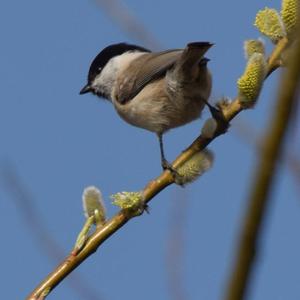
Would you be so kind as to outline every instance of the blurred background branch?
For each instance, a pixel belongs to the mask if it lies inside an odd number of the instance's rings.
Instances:
[[[293,113],[297,105],[297,95],[299,86],[300,72],[300,43],[298,40],[297,44],[288,61],[288,67],[282,78],[278,91],[278,101],[274,108],[273,116],[268,129],[263,140],[258,157],[257,168],[253,177],[253,181],[248,201],[248,206],[242,227],[237,256],[229,283],[226,300],[238,300],[247,298],[247,290],[255,262],[256,262],[259,254],[259,241],[263,228],[263,222],[267,212],[268,206],[278,170],[278,163],[280,160],[289,126],[293,117]]]
[[[172,300],[184,300],[188,299],[187,293],[185,289],[184,282],[184,274],[183,270],[185,254],[186,244],[185,237],[186,239],[186,230],[187,226],[189,202],[187,190],[180,188],[176,188],[174,193],[174,197],[172,197],[170,213],[169,220],[169,232],[166,245],[166,266],[168,285],[168,289]]]
[[[237,119],[232,127],[233,131],[236,135],[242,142],[246,143],[255,148],[256,153],[260,153],[263,142],[263,137],[259,135],[259,134],[251,125],[241,118]],[[297,192],[300,197],[300,159],[297,155],[295,150],[291,147],[287,147],[282,155],[281,160],[285,165],[288,169],[294,181]],[[295,124],[299,119],[299,112],[295,117]],[[294,110],[294,114],[298,112],[297,110]]]
[[[161,44],[155,37],[144,25],[121,1],[117,0],[94,0],[111,19],[117,24],[118,24],[121,29],[126,32],[127,35],[133,39],[141,42],[143,46],[151,48],[151,50],[159,49],[161,48]]]
[[[53,238],[50,233],[35,207],[34,197],[32,193],[22,180],[15,167],[11,162],[6,162],[2,164],[0,176],[3,186],[11,197],[12,201],[14,201],[18,211],[23,221],[31,232],[37,243],[45,256],[48,256],[55,263],[65,256],[65,253],[59,245]],[[71,276],[67,282],[69,283],[71,288],[79,295],[81,299],[99,300],[104,298],[99,296],[99,292],[95,290],[77,273]]]

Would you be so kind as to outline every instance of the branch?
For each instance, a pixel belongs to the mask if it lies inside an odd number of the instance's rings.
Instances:
[[[138,20],[136,16],[118,0],[95,0],[95,2],[103,8],[109,17],[117,23],[121,29],[125,31],[128,35],[144,44],[144,45],[153,49],[160,49],[161,45],[159,42],[142,23]]]
[[[88,239],[85,246],[77,256],[71,255],[65,258],[61,264],[41,282],[31,294],[27,298],[27,300],[33,300],[42,299],[41,295],[49,293],[54,288],[70,273],[87,258],[93,253],[94,253],[101,244],[129,221],[135,215],[131,215],[125,210],[121,210],[106,223],[102,228],[98,228]],[[216,138],[227,130],[227,123],[217,119],[217,127],[212,137],[209,138],[202,135],[196,138],[192,144],[184,151],[179,155],[173,163],[175,169],[179,167],[189,160],[192,156],[202,150]],[[146,185],[142,192],[144,197],[145,205],[161,191],[174,182],[174,178],[170,172],[171,171],[166,170],[158,177]],[[284,37],[277,44],[269,58],[268,63],[268,69],[267,76],[271,74],[279,65],[279,60],[281,54],[288,44],[288,40]],[[243,106],[238,97],[227,106],[222,108],[222,113],[225,121],[229,122],[239,113],[243,110]]]
[[[254,175],[254,179],[249,198],[247,212],[241,234],[236,262],[234,268],[229,284],[226,300],[239,300],[245,298],[250,275],[257,255],[257,245],[261,232],[263,219],[265,215],[268,203],[270,200],[270,194],[274,181],[278,164],[281,154],[285,137],[297,99],[297,90],[300,80],[300,44],[299,40],[293,53],[288,62],[289,67],[287,71],[284,75],[278,93],[279,95],[277,104],[274,111],[273,117],[263,143],[258,164],[259,167]]]

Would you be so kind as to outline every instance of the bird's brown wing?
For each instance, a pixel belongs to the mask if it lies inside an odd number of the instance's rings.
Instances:
[[[117,85],[117,89],[115,94],[118,102],[123,104],[127,102],[136,96],[147,84],[164,76],[166,72],[170,69],[179,58],[184,50],[178,49],[174,50],[169,50],[164,52],[154,53],[148,53],[141,56],[132,62],[128,67],[123,73],[122,77],[120,77]]]

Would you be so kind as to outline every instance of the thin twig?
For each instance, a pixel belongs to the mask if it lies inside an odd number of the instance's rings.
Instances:
[[[237,257],[231,278],[229,283],[228,290],[226,297],[227,300],[238,300],[245,299],[252,269],[258,254],[258,243],[261,232],[263,219],[266,213],[268,203],[270,200],[270,193],[273,186],[278,164],[283,147],[285,137],[297,99],[297,87],[299,86],[300,72],[300,41],[297,46],[289,62],[287,71],[284,75],[278,91],[279,96],[278,101],[275,107],[272,120],[265,136],[258,163],[258,167],[254,175],[254,179],[249,197],[248,206],[244,220],[239,244]]]
[[[150,48],[154,50],[156,49],[160,49],[161,45],[158,41],[142,23],[138,20],[136,16],[118,0],[93,0],[103,8],[106,13],[113,21],[117,23],[122,30],[126,31],[128,35],[137,40],[141,42],[145,46]]]
[[[29,300],[36,300],[43,291],[47,290],[51,291],[55,287],[71,272],[88,257],[97,250],[98,247],[115,232],[127,223],[132,216],[128,215],[127,211],[122,210],[109,220],[107,222],[103,227],[98,229],[93,233],[80,253],[76,256],[69,255],[56,269],[45,278],[27,298]],[[187,161],[196,153],[202,150],[217,137],[225,132],[227,128],[226,122],[218,121],[217,124],[217,128],[214,135],[210,138],[205,137],[201,135],[195,139],[193,143],[183,152],[179,155],[173,163],[173,167],[176,169]],[[144,200],[146,204],[161,191],[174,182],[174,179],[170,171],[166,170],[162,174],[152,181],[147,184],[143,191]],[[222,112],[225,120],[229,122],[240,112],[243,110],[243,107],[238,97],[226,107],[224,107]],[[269,59],[268,68],[269,66],[268,74],[275,70],[274,66],[279,58],[283,50],[287,47],[288,43],[287,39],[281,39],[274,49]]]

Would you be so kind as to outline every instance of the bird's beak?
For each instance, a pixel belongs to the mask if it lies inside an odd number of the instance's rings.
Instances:
[[[92,91],[92,89],[89,84],[86,84],[80,91],[79,95],[80,93],[80,95],[88,93]]]

